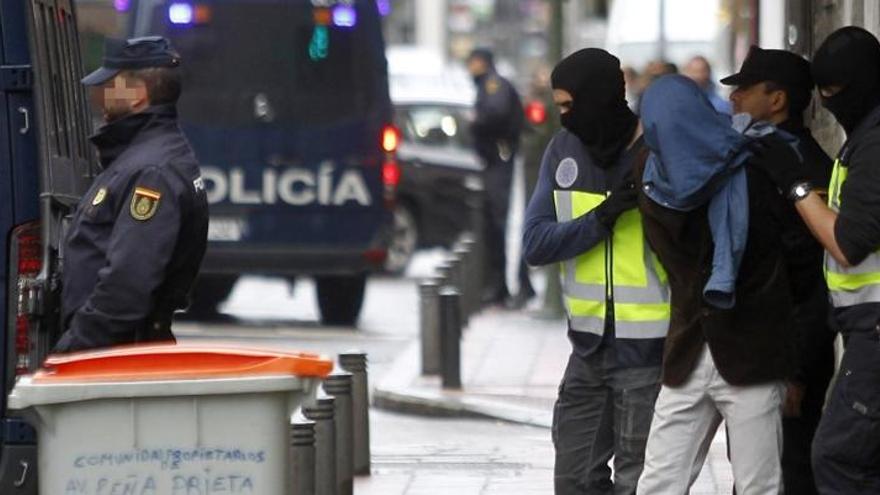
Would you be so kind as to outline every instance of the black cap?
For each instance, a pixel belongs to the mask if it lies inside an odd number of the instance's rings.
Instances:
[[[784,50],[768,49],[763,49],[757,46],[751,46],[739,72],[720,80],[723,85],[746,86],[767,81],[779,83],[795,89],[811,90],[813,86],[813,81],[809,62],[796,54]]]
[[[105,50],[102,66],[82,79],[83,84],[89,86],[95,86],[103,84],[114,77],[122,70],[134,70],[157,67],[177,67],[180,63],[180,55],[172,46],[169,40],[160,36],[152,36],[125,40],[108,38],[105,42]]]

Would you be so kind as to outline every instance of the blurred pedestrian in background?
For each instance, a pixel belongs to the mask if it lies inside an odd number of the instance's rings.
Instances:
[[[669,297],[665,274],[644,239],[631,170],[649,154],[643,143],[638,119],[626,104],[623,74],[617,58],[602,49],[589,48],[576,52],[558,63],[552,74],[553,95],[564,128],[556,133],[544,154],[538,184],[527,208],[523,248],[530,265],[563,264],[563,287],[568,315],[568,335],[573,347],[555,405],[552,436],[556,452],[554,482],[556,495],[593,494],[633,494],[643,466],[644,450],[659,385],[663,343],[669,321]],[[614,457],[614,481],[608,463]]]
[[[510,295],[506,281],[506,229],[515,159],[525,118],[521,99],[511,83],[497,73],[492,52],[482,47],[472,51],[467,60],[467,67],[477,87],[477,95],[474,120],[471,125],[476,151],[485,165],[484,178],[486,197],[486,228],[485,232],[487,264],[486,286],[483,301],[488,304],[506,304]],[[529,279],[527,266],[521,257],[518,269],[520,291],[517,295],[515,304],[521,304],[535,295]]]
[[[704,93],[716,111],[727,114],[731,114],[731,103],[726,99],[719,95],[714,82],[710,63],[704,56],[698,55],[691,58],[684,66],[682,73],[696,83]]]
[[[622,68],[623,76],[624,74],[625,90],[625,95],[629,107],[633,112],[637,112],[638,101],[641,93],[641,89],[638,72],[632,66],[626,66]]]
[[[823,270],[824,248],[812,236],[793,205],[789,205],[786,221],[788,225],[782,240],[792,254],[790,278],[791,290],[794,303],[795,359],[795,373],[788,382],[783,406],[783,426],[784,442],[782,464],[785,492],[801,495],[817,494],[811,466],[811,444],[820,419],[828,385],[834,370],[834,334],[828,323],[830,305]],[[752,46],[739,72],[721,80],[722,84],[735,86],[730,98],[735,113],[749,113],[753,119],[768,122],[776,126],[779,132],[788,133],[797,138],[797,149],[803,159],[803,177],[824,193],[831,176],[832,161],[816,141],[804,123],[803,114],[811,102],[813,85],[809,62],[796,54],[783,50],[767,50]]]

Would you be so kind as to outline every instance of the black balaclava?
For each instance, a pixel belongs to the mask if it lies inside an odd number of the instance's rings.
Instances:
[[[844,89],[829,98],[821,97],[822,105],[830,111],[844,128],[848,135],[852,133],[861,120],[880,104],[880,42],[869,32],[861,28],[850,26],[835,31],[824,41],[815,54],[812,65],[813,78],[820,88],[839,84]]]
[[[588,48],[577,51],[564,59],[554,68],[551,77],[551,84],[554,89],[566,90],[573,98],[571,110],[560,116],[562,126],[577,136],[588,150],[592,158],[602,167],[609,167],[617,161],[621,152],[631,139],[638,120],[628,106],[625,96],[625,83],[618,59],[604,50],[595,48]]]

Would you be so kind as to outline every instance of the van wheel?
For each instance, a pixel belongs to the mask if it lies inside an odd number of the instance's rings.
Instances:
[[[361,310],[364,297],[367,278],[365,274],[351,276],[326,276],[316,277],[317,298],[323,324],[338,326],[354,326]]]
[[[406,204],[398,204],[393,214],[393,233],[386,260],[385,269],[388,273],[395,275],[400,275],[405,271],[418,245],[418,227],[416,218],[411,209]]]
[[[186,319],[201,321],[215,321],[222,318],[217,306],[227,299],[239,277],[235,275],[208,274],[198,276],[194,284],[191,294],[191,303],[186,312],[182,315]]]

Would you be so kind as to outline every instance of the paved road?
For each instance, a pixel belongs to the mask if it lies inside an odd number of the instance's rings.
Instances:
[[[371,434],[374,466],[373,476],[356,481],[357,495],[518,494],[552,493],[553,452],[549,430],[484,420],[409,416],[373,410]],[[179,324],[174,329],[183,339],[215,339],[254,343],[274,347],[316,351],[330,355],[356,348],[368,352],[370,360],[370,379],[376,384],[390,368],[392,362],[418,335],[418,296],[415,278],[378,278],[370,281],[360,328],[321,327],[314,304],[314,285],[308,280],[300,281],[292,292],[286,282],[274,279],[246,278],[239,282],[224,308],[239,321],[221,325]],[[714,487],[729,486],[729,469],[717,468],[723,461],[705,470],[693,492],[702,495],[730,492]],[[409,274],[416,276],[427,275],[437,258],[436,252],[418,258]],[[714,457],[723,457],[723,445],[713,446]]]

